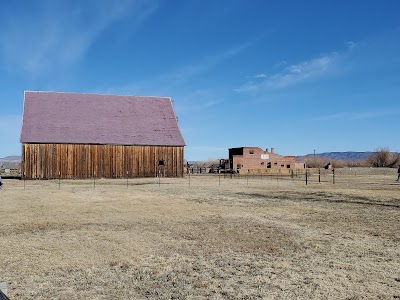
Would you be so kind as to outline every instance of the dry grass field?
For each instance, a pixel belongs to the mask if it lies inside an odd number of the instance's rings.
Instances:
[[[7,282],[9,299],[269,299],[400,299],[400,184],[396,183],[394,174],[372,174],[356,175],[351,172],[337,176],[335,186],[327,174],[319,184],[313,176],[309,185],[297,180],[274,178],[228,178],[198,175],[179,179],[130,179],[128,188],[126,180],[68,181],[36,181],[24,181],[6,180],[4,188],[0,192],[0,282]]]

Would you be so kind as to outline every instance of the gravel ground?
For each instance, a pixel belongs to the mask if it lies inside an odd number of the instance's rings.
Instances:
[[[244,177],[232,179],[221,176],[193,176],[180,179],[157,178],[118,180],[25,181],[10,180],[6,180],[4,188],[0,193],[0,282],[7,282],[9,299],[276,299],[400,299],[400,184],[395,183],[392,175],[355,176],[351,173],[337,178],[334,186],[327,174],[322,183],[318,183],[314,174],[307,186],[301,179]]]

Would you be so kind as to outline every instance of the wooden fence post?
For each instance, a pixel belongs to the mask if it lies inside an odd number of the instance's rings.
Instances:
[[[308,185],[308,172],[306,168],[306,185]]]

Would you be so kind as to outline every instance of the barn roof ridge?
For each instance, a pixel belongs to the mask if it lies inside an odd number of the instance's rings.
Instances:
[[[159,96],[139,95],[129,95],[115,94],[99,93],[79,92],[75,92],[55,91],[48,91],[30,90],[24,90],[24,95],[26,92],[31,93],[48,93],[67,94],[72,94],[91,95],[107,96],[124,97],[131,97],[150,98],[156,98],[167,99],[172,100],[171,97],[165,96]]]

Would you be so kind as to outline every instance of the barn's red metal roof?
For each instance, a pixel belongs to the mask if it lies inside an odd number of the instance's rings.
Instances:
[[[57,92],[25,91],[24,96],[24,104],[23,121],[20,140],[23,143],[62,143],[95,144],[184,146],[185,142],[179,129],[170,97],[162,97],[125,96],[115,95],[89,94]]]

